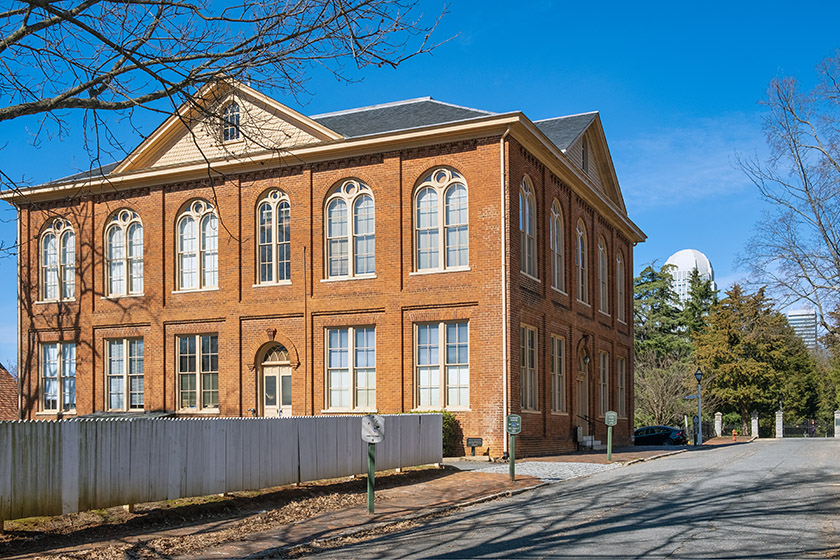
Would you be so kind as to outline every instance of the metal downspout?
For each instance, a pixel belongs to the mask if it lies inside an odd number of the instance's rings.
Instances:
[[[503,416],[502,420],[503,452],[508,453],[508,439],[505,435],[505,420],[509,412],[508,392],[510,376],[508,358],[507,275],[507,252],[506,187],[505,141],[510,132],[509,125],[500,140],[500,169],[501,245],[501,272],[502,294],[502,340],[503,384]]]

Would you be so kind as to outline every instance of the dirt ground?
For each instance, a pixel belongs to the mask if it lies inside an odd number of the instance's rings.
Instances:
[[[138,504],[132,514],[121,507],[49,517],[42,517],[6,522],[6,533],[0,535],[0,558],[27,554],[40,558],[76,560],[111,560],[115,558],[160,559],[186,554],[231,541],[240,540],[247,535],[286,525],[328,512],[364,504],[366,499],[366,478],[323,481],[269,489],[257,492],[240,492],[227,496],[217,496]],[[452,467],[436,468],[432,467],[376,474],[376,490],[419,483],[450,475]],[[83,546],[89,543],[111,543],[106,546],[89,549]],[[72,551],[56,554],[50,551],[78,546]],[[160,537],[142,538],[153,533],[163,533]]]

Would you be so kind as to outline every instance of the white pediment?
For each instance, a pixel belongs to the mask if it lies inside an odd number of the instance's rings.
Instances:
[[[305,116],[242,84],[219,83],[196,95],[198,102],[184,105],[143,142],[115,169],[115,173],[171,167],[199,162],[238,159],[247,160],[249,155],[275,150],[279,151],[337,139],[342,137]],[[223,133],[225,126],[223,111],[232,104],[237,104],[239,116],[238,138],[226,140]]]

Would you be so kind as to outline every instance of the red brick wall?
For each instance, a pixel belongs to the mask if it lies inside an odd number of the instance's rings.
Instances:
[[[16,379],[0,365],[0,420],[18,420],[18,388]]]
[[[414,327],[419,322],[469,320],[470,352],[470,408],[456,412],[465,437],[481,437],[493,456],[502,454],[503,441],[502,287],[500,233],[500,146],[498,137],[313,164],[295,165],[227,177],[223,180],[167,184],[120,194],[98,194],[21,210],[22,249],[20,258],[24,297],[21,340],[26,416],[40,419],[38,400],[39,342],[62,340],[77,342],[77,414],[86,414],[106,409],[104,347],[109,338],[143,337],[145,346],[145,410],[177,410],[176,336],[190,334],[219,333],[219,416],[250,415],[249,409],[259,409],[259,362],[274,340],[288,348],[292,365],[293,414],[321,414],[326,408],[324,336],[328,327],[376,325],[377,408],[382,414],[415,410]],[[550,414],[547,342],[552,332],[567,338],[567,363],[575,364],[573,351],[583,332],[592,336],[588,345],[594,361],[600,348],[631,359],[632,329],[551,289],[548,284],[548,201],[557,196],[566,211],[567,286],[573,289],[572,231],[578,216],[584,219],[590,232],[591,262],[595,262],[594,240],[601,233],[609,240],[612,263],[615,247],[624,247],[629,298],[632,266],[632,247],[513,140],[508,143],[509,184],[508,235],[510,411],[519,412],[519,323],[524,321],[539,327],[540,413],[525,413],[520,451],[532,455],[571,447],[572,416]],[[469,187],[469,271],[413,275],[413,195],[417,182],[439,165],[460,171]],[[335,184],[352,177],[370,185],[375,200],[376,278],[324,281],[324,203]],[[216,206],[219,218],[219,289],[177,294],[174,225],[185,204],[200,197]],[[122,207],[138,212],[144,225],[144,296],[104,298],[103,231],[109,216]],[[291,207],[291,284],[256,287],[256,203],[270,188],[280,188],[288,195]],[[45,223],[57,214],[70,219],[77,234],[77,286],[75,302],[38,303],[38,236]],[[519,273],[518,186],[525,172],[532,178],[538,197],[540,283]],[[627,425],[620,426],[616,441],[627,440]],[[628,366],[628,400],[632,404],[632,375]],[[573,401],[573,375],[569,374],[569,399]],[[593,274],[590,293],[597,293]]]

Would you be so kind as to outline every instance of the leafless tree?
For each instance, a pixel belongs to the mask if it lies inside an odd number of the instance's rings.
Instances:
[[[781,304],[808,302],[817,308],[823,326],[831,333],[838,327],[828,321],[829,313],[840,305],[840,176],[840,51],[817,66],[818,84],[810,91],[803,91],[800,82],[788,76],[771,81],[766,102],[769,111],[764,124],[770,155],[768,161],[739,157],[738,163],[757,187],[769,207],[747,246],[745,260],[757,284],[767,284]]]
[[[241,0],[231,3],[208,0],[12,0],[0,9],[0,97],[7,101],[0,109],[0,122],[26,117],[39,119],[32,135],[36,143],[43,133],[65,134],[69,115],[82,110],[87,148],[98,156],[104,145],[119,153],[111,157],[116,160],[127,152],[121,144],[126,135],[113,132],[113,112],[125,118],[141,107],[170,114],[174,108],[191,99],[205,85],[225,77],[234,79],[275,94],[298,96],[305,91],[306,78],[315,68],[325,69],[339,79],[352,79],[352,69],[368,66],[396,66],[411,57],[435,48],[430,39],[438,20],[426,23],[417,11],[416,0]],[[0,170],[0,187],[15,188],[19,185]]]

